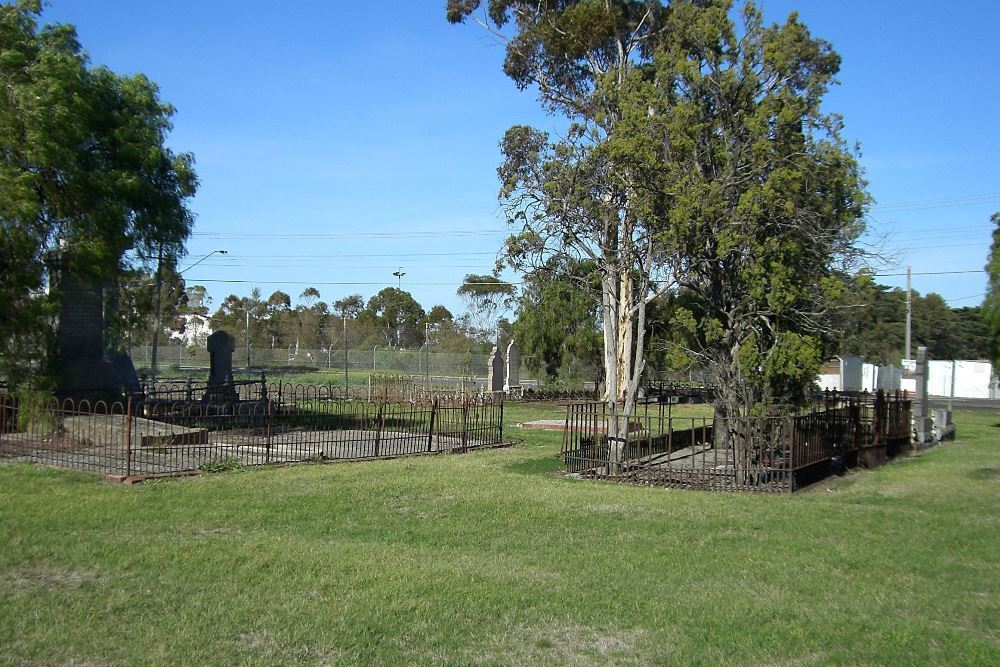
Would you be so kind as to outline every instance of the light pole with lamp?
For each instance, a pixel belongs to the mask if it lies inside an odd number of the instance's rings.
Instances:
[[[344,369],[344,395],[345,401],[348,397],[349,384],[348,377],[348,357],[347,334],[347,321],[346,312],[342,312],[343,334]]]
[[[426,384],[429,388],[431,374],[430,369],[431,355],[431,344],[430,333],[432,330],[436,330],[437,325],[432,326],[430,322],[425,322],[425,339],[424,343],[426,348],[425,353],[425,366]]]
[[[163,247],[160,243],[158,255],[156,278],[155,301],[155,319],[152,346],[151,359],[151,377],[154,383],[156,379],[157,365],[158,339],[161,326],[161,313],[162,271]],[[214,250],[176,274],[179,276],[204,261],[215,254],[219,254],[223,255],[227,254],[227,250]]]
[[[397,277],[398,284],[397,289],[401,291],[401,278],[407,273],[401,270],[404,267],[399,267],[397,271],[392,274],[393,276]]]

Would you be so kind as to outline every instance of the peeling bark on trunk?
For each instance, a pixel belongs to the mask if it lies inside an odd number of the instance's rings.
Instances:
[[[645,308],[643,303],[637,310],[634,303],[636,290],[631,272],[616,276],[605,276],[602,280],[602,291],[604,347],[604,362],[606,377],[605,391],[602,399],[606,406],[606,432],[609,455],[608,474],[615,475],[620,473],[629,436],[629,417],[634,411],[641,373],[644,369],[642,332],[645,326]]]
[[[623,274],[620,278],[618,296],[618,318],[616,371],[618,378],[618,392],[616,399],[623,403],[628,402],[632,367],[633,352],[634,320],[632,316],[632,308],[634,288],[631,275]]]

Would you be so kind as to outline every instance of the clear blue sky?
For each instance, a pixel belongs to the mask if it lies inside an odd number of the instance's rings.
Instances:
[[[402,266],[403,284],[425,308],[440,302],[457,314],[462,310],[454,292],[465,274],[491,271],[505,230],[497,211],[498,140],[509,125],[526,122],[548,130],[559,122],[541,113],[531,92],[521,92],[501,74],[502,51],[476,25],[450,26],[444,18],[444,0],[400,0],[376,3],[305,0],[293,3],[242,1],[49,0],[45,19],[75,24],[92,61],[122,73],[142,72],[160,85],[163,99],[178,107],[170,142],[176,150],[194,152],[202,187],[191,205],[198,218],[184,267],[220,247],[230,254],[208,259],[184,274],[190,284],[205,283],[216,305],[229,293],[244,295],[257,285],[266,296],[278,288],[295,298],[306,286],[315,285],[328,303],[353,292],[368,296],[397,281],[391,274]],[[1000,210],[1000,50],[997,46],[1000,3],[988,0],[954,2],[859,0],[769,0],[763,5],[768,20],[780,20],[795,9],[814,34],[829,40],[843,57],[841,84],[827,97],[827,109],[845,115],[848,140],[859,141],[872,195],[879,203],[871,212],[871,231],[885,236],[896,263],[877,267],[881,273],[971,271],[979,273],[914,276],[915,290],[940,293],[954,306],[978,304],[985,289],[984,267],[990,239],[990,213]],[[904,285],[904,277],[882,277],[884,284]]]

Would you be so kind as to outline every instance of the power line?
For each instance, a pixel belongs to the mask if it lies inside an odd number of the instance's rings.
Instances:
[[[958,301],[962,301],[982,297],[988,293],[984,292],[985,293],[976,294],[964,297],[957,298],[951,299],[946,300],[950,302]]]
[[[201,266],[226,269],[235,268],[260,268],[281,269],[285,270],[297,268],[305,268],[312,269],[316,267],[308,266],[297,267],[294,263],[282,264],[265,264],[253,262],[249,263],[236,262],[224,264],[205,263]],[[361,269],[380,270],[393,269],[398,268],[396,264],[387,265],[357,264],[337,264],[335,268],[357,270]],[[452,265],[444,264],[434,264],[432,268],[451,269],[464,269],[473,270],[478,269],[483,270],[487,268],[481,263],[475,264]],[[413,261],[407,264],[414,265]],[[422,264],[417,263],[418,268]]]
[[[913,272],[909,275],[919,276],[917,275],[944,275],[965,274],[984,273],[984,270],[962,270],[958,271],[921,272]],[[875,273],[870,275],[876,277],[892,277],[905,276],[908,274],[904,272],[905,273]]]
[[[289,255],[267,254],[245,254],[232,252],[227,256],[242,258],[288,258],[292,259],[307,258],[352,258],[356,257],[373,258],[383,257],[387,258],[406,257],[412,262],[411,255],[405,252],[389,253],[344,253],[322,254],[299,254]],[[420,257],[469,256],[495,256],[496,252],[421,252]]]
[[[371,238],[388,239],[434,237],[464,237],[505,235],[510,233],[508,229],[490,230],[463,230],[423,230],[401,231],[384,231],[329,233],[251,233],[193,232],[192,235],[208,238],[223,239],[297,240],[339,240],[357,238]]]
[[[870,208],[879,210],[892,209],[898,210],[900,209],[913,210],[992,203],[1000,200],[1000,193],[987,193],[983,194],[954,197],[894,202],[883,204],[877,204]]]
[[[901,249],[912,250],[945,248],[970,247],[982,247],[983,243],[962,243],[960,244],[940,244],[921,246],[915,246],[903,245]]]
[[[192,283],[252,284],[296,285],[317,286],[323,285],[328,286],[390,286],[384,281],[363,282],[357,281],[294,281],[258,279],[254,280],[220,279],[198,279],[192,278],[185,281]],[[479,282],[450,281],[446,282],[408,282],[408,286],[444,286],[448,287],[458,285],[518,286],[524,284],[520,282],[501,281],[497,282]]]

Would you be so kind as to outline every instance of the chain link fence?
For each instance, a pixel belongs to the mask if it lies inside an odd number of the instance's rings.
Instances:
[[[269,375],[287,373],[293,374],[315,371],[342,371],[346,368],[354,376],[357,371],[401,374],[429,378],[486,379],[488,372],[489,355],[478,353],[457,353],[428,351],[424,349],[400,349],[380,347],[369,349],[351,349],[345,350],[331,347],[308,349],[291,347],[284,349],[237,349],[233,356],[233,371],[239,375],[240,369],[250,369],[255,374],[262,369],[267,370]],[[173,370],[195,375],[206,373],[211,361],[207,349],[174,345],[166,346],[162,345],[157,348],[157,375]],[[130,348],[129,353],[137,370],[149,370],[152,362],[152,346],[137,346]],[[538,382],[526,363],[521,363],[520,376],[522,386],[536,386]]]

